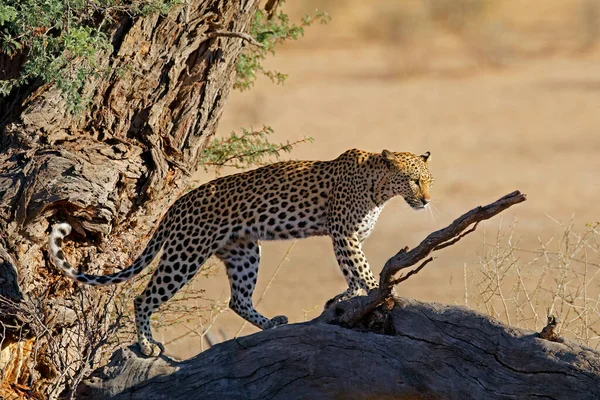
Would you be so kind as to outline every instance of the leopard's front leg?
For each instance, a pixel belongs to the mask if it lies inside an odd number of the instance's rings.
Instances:
[[[348,284],[348,289],[340,295],[336,296],[335,300],[340,301],[356,296],[360,294],[360,289],[364,289],[368,292],[378,287],[378,283],[373,274],[363,251],[361,242],[355,234],[345,235],[334,234],[332,237],[336,259]]]

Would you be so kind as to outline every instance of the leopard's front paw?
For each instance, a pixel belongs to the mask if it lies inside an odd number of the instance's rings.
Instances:
[[[164,346],[160,343],[153,340],[145,340],[138,343],[143,354],[149,357],[157,357],[164,352]]]
[[[271,319],[270,319],[268,328],[266,329],[270,329],[278,326],[283,325],[288,323],[288,318],[285,316],[279,315],[281,316],[276,316]]]
[[[337,295],[329,300],[325,303],[324,310],[330,309],[332,307],[338,303],[342,301],[346,300],[351,297],[345,292],[344,292]]]

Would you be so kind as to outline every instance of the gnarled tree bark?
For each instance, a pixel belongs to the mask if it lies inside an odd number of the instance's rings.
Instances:
[[[56,85],[34,83],[0,99],[0,108],[3,114],[0,142],[0,309],[1,378],[3,385],[19,384],[29,392],[45,398],[57,395],[65,380],[53,370],[53,360],[45,360],[46,343],[51,339],[56,343],[80,333],[82,328],[72,309],[72,289],[48,263],[45,245],[50,223],[58,221],[67,221],[75,228],[69,252],[72,260],[86,260],[89,271],[106,274],[106,266],[124,266],[133,257],[165,209],[186,189],[188,172],[196,169],[198,155],[215,130],[225,102],[233,84],[237,58],[248,39],[243,39],[256,9],[256,1],[191,0],[173,7],[167,15],[130,16],[122,13],[109,30],[114,50],[102,55],[100,63],[112,72],[96,77],[91,75],[82,92],[92,100],[83,114],[74,116],[67,112],[66,100]],[[79,368],[75,357],[63,361],[73,370]],[[19,60],[14,60],[14,68],[19,68]],[[110,242],[103,240],[110,232]]]
[[[555,336],[506,326],[486,316],[462,307],[420,303],[412,300],[391,297],[392,286],[422,269],[430,258],[404,277],[393,279],[395,273],[418,263],[433,252],[448,247],[475,230],[478,223],[526,199],[518,190],[484,207],[478,207],[458,218],[449,226],[431,234],[411,251],[405,248],[387,262],[380,276],[380,287],[368,295],[337,303],[333,301],[321,316],[310,322],[282,327],[220,344],[192,359],[180,362],[166,358],[140,358],[136,348],[116,351],[109,365],[96,371],[79,392],[80,398],[101,398],[132,399],[136,398],[237,399],[341,398],[345,399],[386,398],[426,399],[507,398],[593,399],[600,398],[600,352],[565,340],[549,341]]]

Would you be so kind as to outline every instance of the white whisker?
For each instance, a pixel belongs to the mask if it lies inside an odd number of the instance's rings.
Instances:
[[[429,203],[429,206],[433,209],[431,210],[437,212],[438,215],[442,216],[442,214],[438,208],[436,207],[435,206],[433,203]]]
[[[434,224],[436,223],[436,219],[434,213],[433,215],[432,208],[430,206],[430,204],[429,204],[425,206],[425,207],[428,211],[431,217],[431,219]]]

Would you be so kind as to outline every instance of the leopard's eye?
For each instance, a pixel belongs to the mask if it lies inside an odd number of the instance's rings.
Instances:
[[[419,179],[415,179],[414,182],[417,186],[420,186],[420,182]]]

